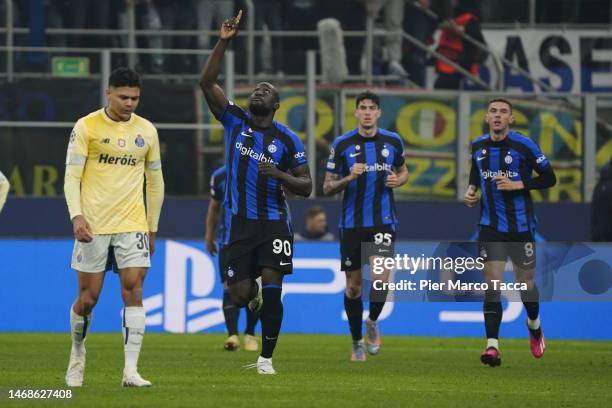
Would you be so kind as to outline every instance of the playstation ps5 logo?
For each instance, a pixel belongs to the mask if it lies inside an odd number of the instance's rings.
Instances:
[[[144,299],[143,302],[146,313],[146,326],[151,327],[160,326],[163,331],[174,333],[189,333],[200,332],[224,324],[224,319],[221,295],[217,298],[213,293],[216,287],[222,292],[222,284],[216,280],[218,275],[212,258],[200,248],[170,240],[164,242],[165,259],[163,265],[163,291]],[[283,284],[282,298],[293,295],[325,295],[336,296],[345,290],[345,278],[336,257],[330,258],[294,258],[293,265],[296,270],[304,270],[312,272],[322,273],[325,278],[310,282],[287,282]],[[378,319],[383,320],[389,316],[393,309],[393,302],[388,302]],[[343,309],[338,311],[340,318],[346,320],[346,314]]]
[[[214,263],[210,256],[199,249],[170,240],[165,243],[165,261],[164,288],[163,292],[147,298],[143,302],[147,314],[146,319],[147,326],[163,326],[164,331],[176,333],[198,332],[223,323],[224,321],[222,305],[222,299],[209,297],[215,288],[216,273]]]

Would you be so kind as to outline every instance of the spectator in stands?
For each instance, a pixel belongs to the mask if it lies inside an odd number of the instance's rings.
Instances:
[[[119,29],[127,30],[129,27],[129,8],[134,6],[135,27],[146,29],[160,29],[161,25],[160,18],[157,9],[151,0],[120,0],[116,2],[118,12],[117,17]],[[153,36],[145,37],[146,45],[151,48],[162,48],[161,38]],[[163,60],[161,55],[157,54],[151,57],[153,61],[152,64],[154,72],[160,71],[163,64]],[[121,35],[119,41],[121,48],[129,48],[128,35]],[[142,70],[143,55],[135,53],[134,57],[138,70]],[[126,54],[124,58],[130,58]],[[122,57],[122,63],[128,65],[124,62]],[[138,48],[138,44],[133,45]]]
[[[66,47],[65,38],[63,35],[48,35],[46,28],[59,28],[63,26],[61,12],[57,9],[58,3],[54,0],[44,0],[39,1],[12,1],[13,23],[15,27],[25,27],[30,31],[25,35],[16,35],[14,39],[16,46],[41,47]],[[48,52],[28,51],[21,53],[16,53],[15,58],[15,66],[17,71],[41,72],[48,72],[50,58]],[[4,17],[3,24],[6,20],[6,3],[3,2]]]
[[[327,231],[327,218],[325,210],[319,206],[312,206],[305,211],[304,218],[304,227],[302,231],[298,233],[295,233],[295,240],[306,240],[329,241],[333,241],[335,238],[333,234]]]
[[[71,10],[71,21],[70,28],[81,29],[91,28],[96,29],[110,29],[111,7],[111,1],[89,0],[66,0],[67,10]],[[82,35],[77,35],[70,38],[69,44],[76,46],[89,47],[93,46],[106,47],[112,46],[109,40],[109,36],[103,35],[98,35],[94,37],[86,38]]]
[[[462,67],[474,75],[478,75],[479,65],[486,59],[487,55],[474,45],[464,40],[461,35],[461,32],[484,44],[484,38],[480,27],[478,5],[477,0],[453,0],[452,4],[454,8],[454,17],[444,23],[437,50],[441,54]],[[436,69],[438,76],[434,86],[437,89],[450,89],[455,90],[460,89],[463,76],[456,68],[438,58],[436,62]]]
[[[11,0],[12,14],[13,19],[12,23],[13,27],[22,27],[27,25],[26,21],[24,21],[24,14],[23,5],[21,8],[16,0]],[[5,27],[6,23],[7,15],[7,2],[1,0],[0,5],[0,27]],[[13,40],[15,46],[20,46],[24,45],[23,36],[14,36]],[[0,35],[0,43],[1,47],[6,45],[6,35]]]
[[[278,31],[283,29],[283,12],[287,4],[287,0],[253,0],[255,11],[255,30],[262,30],[264,23],[270,31]],[[278,76],[284,76],[283,57],[283,46],[282,37],[276,36],[272,36],[271,42],[272,46],[271,52],[272,56],[272,65],[269,70],[264,63],[264,57],[263,36],[257,36],[255,44],[256,64],[256,72],[266,74],[274,73]],[[248,14],[246,18],[251,18]]]
[[[612,159],[607,166],[602,169],[598,182],[593,193],[591,209],[592,217],[592,240],[595,242],[612,242]]]
[[[134,7],[136,28],[150,30],[162,30],[189,29],[193,28],[193,20],[189,18],[194,15],[191,1],[185,2],[178,8],[173,0],[119,0],[118,9],[119,28],[124,29],[129,28],[128,15],[128,7]],[[154,36],[138,37],[136,47],[141,48],[163,49],[182,48],[193,48],[189,37],[185,36]],[[160,53],[153,53],[149,55],[137,53],[136,58],[140,70],[144,70],[145,60],[150,62],[150,72],[157,73],[166,72],[168,56]],[[189,66],[193,66],[194,61],[186,56],[181,55],[176,57],[180,70],[189,71]],[[129,44],[127,34],[120,37],[120,47],[127,48]]]
[[[43,2],[44,6],[44,19],[46,28],[69,28],[68,22],[67,7],[68,5],[65,0],[46,0]],[[46,36],[48,46],[64,48],[68,46],[66,35],[62,34],[55,34],[51,35],[47,33]],[[30,11],[33,11],[32,2],[30,2]],[[35,13],[30,13],[30,17],[31,19]]]
[[[194,2],[197,18],[196,24],[197,28],[201,33],[198,38],[198,49],[205,50],[211,49],[210,39],[211,37],[208,31],[212,28],[216,29],[221,25],[224,20],[235,14],[234,4],[233,0],[194,0]],[[198,66],[203,66],[205,62],[206,56],[202,55],[198,57]]]
[[[321,0],[317,2],[317,11],[319,19],[330,18],[334,18],[340,21],[343,31],[364,31],[366,19],[365,10],[363,6],[362,0],[341,0],[327,1]],[[361,73],[360,64],[362,57],[364,46],[364,39],[357,37],[344,37],[344,43],[346,51],[347,63],[350,74],[357,75]]]
[[[403,27],[405,32],[411,35],[421,42],[428,45],[433,43],[433,35],[437,28],[438,22],[430,10],[431,4],[431,0],[418,0],[416,1],[408,1],[405,11]],[[404,41],[403,61],[408,73],[410,80],[421,87],[425,87],[426,83],[425,73],[428,56],[427,52],[417,47],[409,41]]]
[[[284,63],[283,68],[285,73],[293,73],[304,74],[306,65],[306,50],[319,50],[319,45],[317,37],[288,37],[283,39],[284,53]],[[313,31],[317,30],[317,24],[320,19],[319,11],[317,5],[317,0],[293,0],[289,5],[286,16],[282,19],[291,30],[306,31]]]
[[[388,33],[385,39],[385,45],[387,56],[389,73],[404,77],[408,74],[401,64],[402,54],[402,38],[401,34],[404,15],[404,4],[405,0],[363,0],[367,16],[375,19],[382,10],[384,17],[384,28]]]
[[[194,5],[191,0],[183,1],[180,7],[177,7],[177,2],[174,0],[153,0],[153,3],[156,8],[159,15],[162,30],[187,30],[195,28],[195,14]],[[195,47],[190,36],[162,36],[162,48],[167,49],[179,48],[180,49],[189,49]],[[176,55],[173,59],[176,63],[176,70],[183,72],[196,73],[195,60],[191,56],[185,55]],[[170,59],[170,56],[165,56],[163,60]]]

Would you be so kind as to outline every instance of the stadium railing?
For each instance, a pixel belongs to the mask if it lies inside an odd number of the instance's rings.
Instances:
[[[380,125],[401,134],[406,145],[407,161],[414,177],[409,184],[399,191],[398,198],[460,200],[468,177],[470,140],[483,132],[483,106],[489,98],[498,93],[425,91],[398,87],[371,87],[382,96],[383,114]],[[535,139],[560,173],[559,190],[541,200],[589,202],[598,172],[609,161],[612,150],[612,94],[577,94],[547,93],[543,94],[515,94],[510,96],[515,105],[516,129]],[[317,54],[312,50],[307,56],[307,82],[279,87],[283,103],[278,114],[279,120],[298,132],[305,142],[315,185],[321,184],[331,140],[355,126],[352,110],[353,97],[365,87],[330,86],[320,83],[321,76],[317,73]],[[192,176],[197,187],[192,191],[178,194],[205,194],[209,175],[224,151],[221,126],[210,116],[197,85],[197,75],[174,74],[177,79],[182,79],[181,103],[194,112],[190,123],[171,114],[156,115],[176,105],[176,99],[163,97],[178,87],[175,82],[166,83],[160,78],[146,76],[147,98],[155,93],[156,112],[145,111],[160,129],[160,137],[184,145],[183,149],[193,151],[196,157]],[[87,82],[91,109],[105,104],[105,91],[112,60],[133,52],[146,55],[164,50],[128,50],[64,49],[25,47],[17,49],[21,59],[27,53],[44,54],[47,61],[51,55],[88,55],[98,64],[83,82]],[[17,117],[5,110],[0,124],[8,138],[20,138],[18,133],[30,128],[37,138],[52,137],[41,129],[69,129],[75,120],[73,107],[63,108],[71,114],[57,115],[50,120],[33,121],[34,116],[26,114]],[[6,98],[22,88],[24,94],[29,82],[36,80],[37,92],[47,93],[52,100],[56,94],[51,88],[59,86],[61,76],[35,80],[35,72],[16,72],[13,85],[5,83]],[[250,87],[235,87],[234,53],[228,52],[222,81],[229,98],[244,106]],[[167,55],[189,55],[194,58],[210,51],[171,50]],[[53,100],[57,106],[71,102]],[[68,79],[65,92],[72,92]],[[183,166],[173,160],[168,166]],[[52,148],[65,149],[64,144]],[[0,148],[0,162],[4,155]],[[156,93],[150,90],[160,86]]]
[[[127,49],[136,50],[137,38],[141,36],[148,37],[171,36],[175,37],[186,36],[194,37],[206,33],[213,36],[217,34],[217,30],[140,30],[136,28],[135,6],[133,2],[127,2],[127,29],[87,29],[47,28],[44,33],[49,36],[67,35],[66,36],[84,35],[103,36],[117,35],[126,37]],[[303,38],[316,37],[320,34],[316,31],[279,31],[255,30],[254,16],[257,11],[254,6],[252,0],[245,0],[246,12],[246,30],[242,33],[246,38],[246,75],[237,74],[236,79],[240,81],[245,80],[251,83],[255,80],[255,37],[296,37]],[[361,75],[349,75],[345,77],[345,82],[355,82],[364,81],[369,85],[375,81],[398,80],[397,75],[373,75],[373,37],[390,35],[386,30],[375,29],[373,17],[369,16],[366,20],[366,31],[345,31],[341,34],[346,38],[357,37],[366,39],[364,48],[366,67],[365,73]],[[544,90],[551,91],[551,86],[541,81],[518,65],[513,63],[503,56],[497,55],[486,45],[472,38],[464,33],[460,33],[463,39],[471,43],[492,57],[494,62],[493,66],[498,73],[495,89],[503,89],[503,75],[499,75],[503,65],[519,73]],[[6,78],[11,82],[14,72],[14,60],[15,36],[29,34],[29,29],[22,27],[13,27],[13,6],[11,0],[4,0],[6,12],[5,27],[0,27],[0,34],[5,33],[6,59]],[[406,33],[402,32],[398,34],[418,48],[427,52],[429,56],[433,56],[444,61],[457,69],[465,79],[481,86],[483,90],[491,90],[490,86],[454,62],[437,53],[434,48],[423,43]],[[136,55],[145,51],[135,51],[127,54],[127,65],[133,69],[136,64]],[[288,80],[306,80],[305,75],[291,75],[284,78]],[[530,0],[530,12],[535,12],[535,0]],[[428,9],[424,11],[438,20],[437,15]],[[404,82],[408,82],[412,86],[417,86],[405,78],[401,78]]]

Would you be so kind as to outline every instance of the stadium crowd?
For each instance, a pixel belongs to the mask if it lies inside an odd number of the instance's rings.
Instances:
[[[255,30],[266,28],[271,32],[282,30],[316,31],[318,22],[326,18],[336,18],[344,31],[365,31],[367,15],[372,17],[376,28],[392,31],[402,30],[474,73],[488,55],[467,43],[463,52],[456,52],[463,47],[458,31],[463,32],[484,43],[479,23],[528,23],[528,7],[510,7],[517,3],[511,0],[484,1],[476,0],[340,0],[333,1],[307,0],[253,0],[255,11]],[[83,0],[43,0],[13,1],[13,26],[30,28],[28,35],[15,35],[15,45],[63,47],[128,47],[127,35],[45,34],[46,28],[128,29],[128,6],[135,6],[135,28],[143,30],[198,30],[199,35],[157,35],[137,36],[137,48],[177,48],[210,49],[211,35],[220,22],[239,8],[245,9],[245,0],[111,0],[105,1]],[[373,70],[375,74],[397,75],[397,83],[424,86],[424,66],[435,65],[438,76],[435,88],[454,89],[461,87],[456,70],[435,59],[428,53],[398,35],[376,38]],[[294,37],[257,35],[255,72],[282,78],[287,74],[303,74],[305,63],[304,50],[319,48],[316,36]],[[608,23],[610,3],[606,0],[566,1],[556,0],[537,0],[535,23]],[[174,59],[159,53],[138,60],[140,70],[149,73],[162,73],[168,70],[178,73],[195,73],[205,57],[183,56]],[[344,40],[349,74],[361,74],[365,71],[364,38],[346,36]],[[5,23],[6,3],[0,2],[0,25]],[[246,46],[243,40],[235,45],[239,51]],[[438,28],[441,35],[433,37]]]

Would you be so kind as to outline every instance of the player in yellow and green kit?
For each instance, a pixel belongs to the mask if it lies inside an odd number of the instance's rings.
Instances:
[[[72,346],[66,382],[70,386],[82,386],[85,364],[85,338],[91,323],[91,314],[102,288],[105,272],[112,268],[118,273],[121,284],[121,293],[125,307],[122,314],[125,360],[122,385],[139,387],[152,385],[138,374],[137,365],[145,328],[145,313],[142,302],[142,287],[154,250],[156,232],[164,195],[164,188],[157,131],[152,123],[134,113],[139,101],[141,84],[139,75],[129,68],[118,68],[111,73],[107,92],[107,106],[78,120],[70,136],[67,152],[64,190],[75,237],[71,266],[77,271],[78,295],[70,310]],[[146,211],[143,189],[146,180]]]

